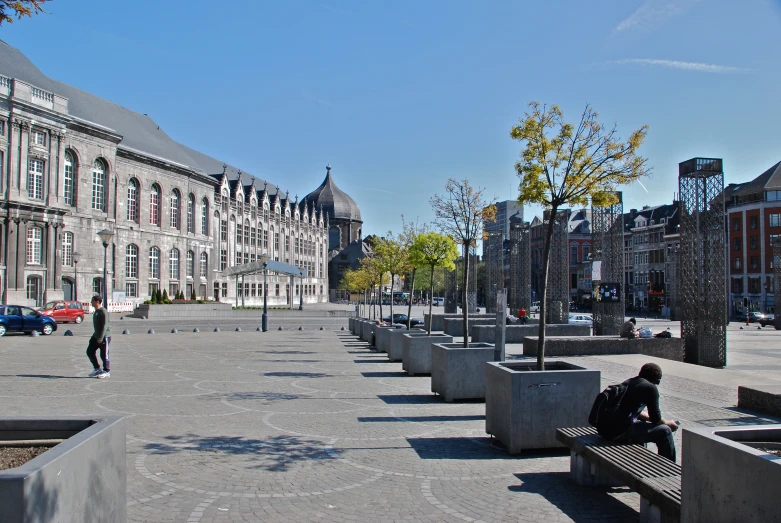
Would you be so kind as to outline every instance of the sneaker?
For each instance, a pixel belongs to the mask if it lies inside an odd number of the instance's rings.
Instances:
[[[107,378],[110,377],[110,372],[106,371],[102,371],[94,377],[101,379]]]
[[[99,374],[103,372],[102,369],[98,368],[96,368],[87,376],[90,377],[95,377]]]

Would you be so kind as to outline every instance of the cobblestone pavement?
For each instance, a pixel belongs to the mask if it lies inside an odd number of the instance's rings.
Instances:
[[[9,336],[0,340],[0,416],[119,415],[127,416],[128,514],[130,521],[411,521],[638,521],[639,496],[625,489],[580,488],[569,481],[569,454],[560,451],[528,453],[512,458],[485,434],[484,402],[446,404],[430,392],[429,377],[406,377],[399,363],[392,363],[346,331],[303,331],[237,332],[113,337],[111,378],[103,380],[85,378],[91,369],[84,354],[85,338]],[[680,395],[664,395],[663,409],[687,423],[725,424],[769,421],[712,401],[706,405]],[[589,358],[589,363],[604,368],[606,383],[636,368]]]

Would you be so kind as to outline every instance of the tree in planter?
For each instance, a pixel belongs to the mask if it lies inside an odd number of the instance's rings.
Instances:
[[[395,277],[404,273],[408,266],[408,253],[406,248],[400,241],[394,240],[389,230],[387,237],[378,239],[373,249],[375,258],[379,264],[380,270],[389,275],[390,283],[390,323],[393,323],[394,283]]]
[[[411,262],[409,250],[411,246],[419,235],[427,231],[427,226],[425,223],[420,225],[416,222],[406,222],[402,214],[402,222],[403,226],[402,231],[399,235],[398,240],[404,247],[407,252],[406,260],[407,262],[404,269],[410,276],[409,288],[410,288],[408,304],[407,319],[407,330],[411,329],[412,303],[414,296],[415,284],[418,267]]]
[[[376,256],[368,256],[361,259],[361,268],[366,271],[366,275],[369,287],[372,291],[372,295],[374,295],[374,289],[377,288],[382,289],[383,285],[388,282],[388,276],[382,263]],[[380,318],[382,318],[382,306],[381,291],[380,294]],[[372,300],[372,305],[376,315],[376,309],[374,309],[376,305],[376,300]]]
[[[454,240],[449,236],[435,232],[425,232],[417,235],[409,249],[410,261],[414,266],[427,268],[430,272],[429,292],[433,297],[434,285],[434,275],[436,267],[446,270],[454,270],[455,266],[454,262],[458,255],[458,249]],[[433,298],[429,303],[429,320],[426,328],[430,337],[432,328],[432,314]]]
[[[467,303],[470,256],[470,249],[476,247],[476,243],[484,221],[494,221],[497,210],[493,200],[487,202],[483,196],[484,188],[474,189],[467,179],[457,180],[450,178],[446,184],[446,193],[442,195],[435,195],[429,200],[436,218],[435,223],[444,233],[452,237],[456,242],[462,246],[464,257],[464,269],[462,285],[462,304],[464,348],[468,348],[469,344],[468,307]]]
[[[349,269],[344,273],[340,282],[340,289],[347,290],[351,292],[361,292],[364,296],[364,305],[366,300],[366,295],[369,285],[367,272],[362,268],[358,269]],[[366,312],[364,308],[364,314]]]
[[[545,326],[547,289],[551,240],[558,211],[566,206],[585,205],[591,200],[591,205],[600,208],[617,202],[615,194],[616,186],[630,183],[649,173],[646,159],[636,153],[647,135],[648,127],[644,126],[632,132],[625,143],[618,137],[615,123],[611,129],[599,122],[597,113],[587,104],[577,125],[566,123],[561,109],[556,105],[549,106],[531,101],[530,109],[510,131],[511,138],[523,142],[524,147],[515,166],[520,182],[519,204],[532,203],[539,204],[551,212],[547,223],[543,250],[537,360],[537,370],[544,371]]]

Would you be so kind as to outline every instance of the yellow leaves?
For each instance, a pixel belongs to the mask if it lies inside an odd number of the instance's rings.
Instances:
[[[50,0],[8,0],[0,2],[0,26],[4,22],[13,23],[13,18],[14,14],[18,20],[25,16],[30,17],[41,12],[45,12],[41,5]],[[5,10],[10,9],[10,13]]]
[[[449,271],[454,269],[454,261],[458,256],[458,248],[455,241],[448,235],[432,231],[419,234],[409,249],[410,261],[415,267],[430,267],[428,268],[442,267]]]

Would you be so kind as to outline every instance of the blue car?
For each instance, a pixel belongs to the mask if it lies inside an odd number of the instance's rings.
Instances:
[[[14,305],[0,305],[0,337],[4,336],[7,332],[20,332],[29,333],[36,331],[48,336],[57,330],[57,322],[52,318],[44,315],[30,307]]]

